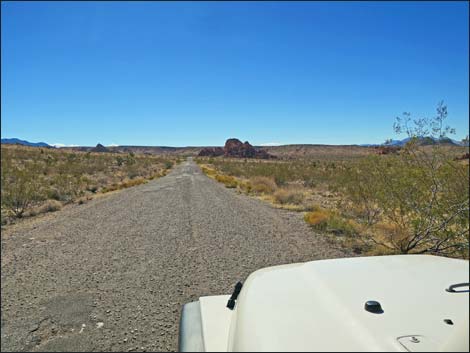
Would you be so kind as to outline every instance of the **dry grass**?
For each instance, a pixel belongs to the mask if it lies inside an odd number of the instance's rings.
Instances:
[[[39,206],[34,207],[30,209],[27,213],[27,216],[36,216],[36,215],[50,212],[54,212],[60,210],[63,206],[61,202],[56,200],[47,200]]]
[[[214,169],[209,167],[206,165],[200,165],[201,169],[206,175],[219,182],[224,184],[227,188],[237,188],[238,184],[239,184],[237,178],[219,173]]]
[[[347,219],[339,213],[340,212],[323,209],[317,206],[315,206],[313,211],[306,213],[304,217],[305,221],[311,226],[316,229],[324,231],[338,235],[350,236],[354,236],[360,234],[360,225],[355,221],[351,219]]]
[[[304,191],[303,191],[299,189],[289,189],[281,188],[274,192],[274,198],[277,203],[284,205],[289,204],[298,205],[302,205],[303,201],[305,200],[305,196]]]
[[[124,182],[118,183],[113,184],[102,189],[103,194],[104,193],[119,190],[135,186],[149,182],[148,181],[148,180],[144,178],[141,177],[129,180],[125,180]],[[153,179],[156,177],[152,177],[148,179]]]
[[[272,194],[273,193],[277,190],[277,186],[273,178],[261,176],[257,176],[249,179],[249,182],[251,186],[251,190],[256,193],[268,194]]]
[[[235,177],[220,174],[216,174],[215,176],[215,180],[222,183],[228,188],[236,188],[238,184],[236,178],[233,178]]]
[[[330,217],[330,213],[326,210],[315,210],[317,211],[308,212],[305,214],[304,219],[308,224],[318,229],[322,230],[326,230],[327,224]]]

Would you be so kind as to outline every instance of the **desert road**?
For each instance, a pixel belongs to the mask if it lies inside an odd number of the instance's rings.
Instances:
[[[331,248],[321,235],[317,235],[302,221],[302,214],[273,208],[267,203],[238,193],[205,176],[193,161],[189,160],[175,167],[167,176],[139,186],[101,196],[85,204],[67,206],[61,211],[21,222],[2,232],[1,305],[1,351],[177,351],[178,326],[182,304],[207,295],[230,294],[236,281],[244,281],[251,272],[266,266],[346,256],[343,252]]]

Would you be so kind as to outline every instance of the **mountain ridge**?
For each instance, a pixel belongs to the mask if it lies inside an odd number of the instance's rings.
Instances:
[[[17,138],[1,138],[1,144],[16,144],[34,147],[59,148],[83,149],[90,150],[97,147],[85,146],[68,146],[60,147],[48,144],[44,142],[37,142],[37,143]],[[405,145],[411,138],[408,137],[401,140],[392,140],[388,143],[374,144],[370,144],[366,143],[362,144],[344,144],[340,145],[318,144],[313,143],[311,144],[282,144],[274,147],[287,146],[354,146],[367,147],[386,146],[384,145],[401,147]],[[117,146],[102,146],[110,151],[111,151],[128,147],[155,148],[166,150],[194,148],[216,148],[216,146],[181,146],[177,147],[171,146],[145,146],[123,145],[119,145]],[[465,146],[462,142],[445,137],[442,142],[457,146]],[[438,139],[430,137],[420,137],[424,141],[420,144],[432,144],[436,143]],[[273,146],[252,145],[254,147],[260,149]]]
[[[48,147],[52,148],[54,147],[44,142],[38,142],[36,143],[23,140],[16,138],[1,138],[1,143],[4,144],[17,144],[34,147]]]

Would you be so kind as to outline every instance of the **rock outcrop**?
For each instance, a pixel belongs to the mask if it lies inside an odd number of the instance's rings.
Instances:
[[[201,156],[207,156],[214,157],[224,155],[224,149],[221,147],[206,147],[201,150],[198,155]]]
[[[247,141],[243,143],[239,140],[235,138],[227,139],[224,148],[218,147],[205,148],[200,151],[199,156],[209,156],[214,157],[221,156],[233,158],[255,158],[264,159],[275,158],[264,150],[259,150],[254,147]]]
[[[95,147],[90,150],[92,152],[111,152],[106,147],[99,143]]]

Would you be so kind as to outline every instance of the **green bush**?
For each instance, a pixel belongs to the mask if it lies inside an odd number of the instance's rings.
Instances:
[[[33,174],[24,169],[19,169],[11,165],[6,165],[2,163],[1,194],[1,198],[2,206],[13,213],[14,216],[21,218],[26,210],[34,204],[41,200],[45,197],[41,192],[38,178]]]
[[[447,113],[443,106],[438,106],[438,117],[431,120],[417,119],[412,126],[408,117],[404,122],[398,119],[398,130],[405,128],[411,139],[398,155],[371,156],[360,161],[344,170],[337,179],[338,187],[349,199],[353,205],[359,206],[363,212],[363,222],[368,226],[370,239],[385,248],[402,253],[434,253],[447,255],[468,256],[469,242],[469,165],[455,161],[446,146],[437,143],[431,146],[422,146],[416,136],[425,136],[431,132],[441,138],[446,131],[442,126]],[[381,238],[376,237],[378,221],[391,225],[392,232],[385,232]]]

